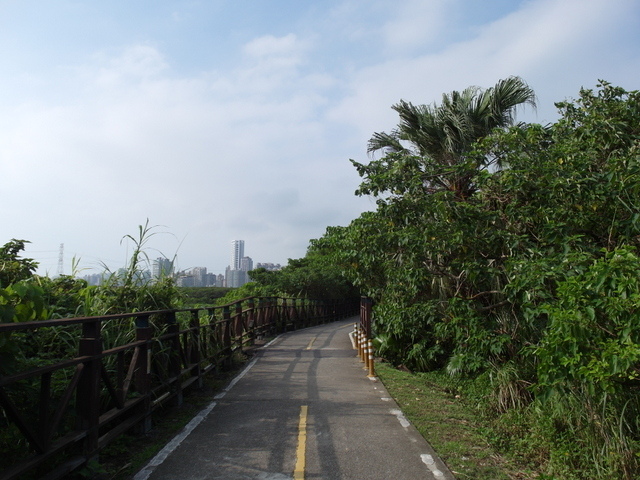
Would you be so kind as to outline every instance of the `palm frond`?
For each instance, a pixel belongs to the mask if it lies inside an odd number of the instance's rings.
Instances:
[[[384,154],[389,153],[401,152],[406,150],[400,141],[398,132],[395,130],[390,133],[380,132],[375,132],[368,142],[367,147],[367,153],[371,154],[382,150]]]
[[[380,151],[384,154],[393,153],[405,153],[420,157],[423,167],[429,165],[433,167],[450,167],[460,163],[474,142],[490,134],[494,128],[512,126],[515,119],[516,108],[521,105],[529,105],[535,108],[536,100],[533,90],[520,78],[514,76],[497,82],[494,86],[484,90],[475,86],[468,87],[462,91],[453,91],[443,95],[440,105],[415,105],[402,99],[392,107],[400,117],[397,129],[389,133],[375,133],[369,141],[367,150],[369,154]],[[441,185],[459,192],[470,190],[470,186],[463,186],[464,179],[450,177],[443,173],[442,178],[428,180],[430,185]]]

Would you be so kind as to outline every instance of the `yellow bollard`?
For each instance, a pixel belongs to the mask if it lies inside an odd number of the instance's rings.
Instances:
[[[363,360],[364,364],[363,369],[368,371],[369,367],[369,359],[368,361],[369,355],[369,350],[366,338],[363,337]]]
[[[375,377],[374,360],[374,354],[372,342],[371,340],[368,340],[368,377],[371,378]]]

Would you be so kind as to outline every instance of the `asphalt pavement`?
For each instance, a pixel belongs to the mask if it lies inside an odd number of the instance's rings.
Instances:
[[[243,480],[247,479],[272,480],[306,479],[347,480],[450,480],[455,478],[429,445],[406,419],[380,381],[368,378],[348,336],[357,317],[347,320],[283,334],[258,350],[250,363],[196,418],[135,476],[135,480]]]

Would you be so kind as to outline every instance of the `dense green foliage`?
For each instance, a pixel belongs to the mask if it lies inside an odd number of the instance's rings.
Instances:
[[[253,281],[262,286],[270,286],[285,296],[328,300],[347,299],[355,297],[359,294],[350,282],[343,276],[340,268],[332,263],[331,252],[324,251],[320,246],[311,243],[304,258],[298,259],[289,259],[288,264],[280,270],[274,271],[267,271],[263,269],[255,270],[249,273]]]
[[[164,278],[152,282],[146,281],[143,273],[148,267],[148,260],[144,252],[146,241],[153,233],[148,223],[139,227],[139,235],[135,237],[127,235],[123,239],[133,242],[132,258],[121,272],[107,275],[105,283],[100,286],[89,286],[85,281],[69,276],[51,278],[34,275],[37,264],[33,259],[19,257],[26,242],[13,240],[0,249],[0,323],[21,322],[174,308],[180,305],[181,299],[172,279]],[[78,353],[82,329],[80,325],[65,325],[11,333],[0,333],[0,375],[9,375],[75,357]],[[30,447],[4,409],[0,407],[0,469],[11,465],[15,458],[28,454]],[[40,378],[36,376],[5,386],[4,393],[13,399],[21,413],[28,421],[36,422],[41,388]],[[133,319],[103,320],[101,333],[103,348],[107,349],[136,340]],[[51,403],[58,402],[68,388],[71,372],[68,368],[54,371],[51,377]],[[71,414],[59,427],[58,434],[63,434],[73,427],[73,419]],[[115,357],[105,358],[104,365],[108,372],[114,368]],[[159,327],[163,328],[162,322],[158,322]]]
[[[25,279],[30,278],[37,267],[37,263],[32,259],[20,257],[20,253],[24,250],[27,241],[13,239],[0,248],[0,287],[5,287]]]
[[[341,268],[333,263],[333,250],[324,248],[321,244],[312,241],[305,256],[299,259],[289,259],[288,264],[280,270],[270,271],[263,268],[256,269],[249,272],[251,282],[231,291],[217,302],[223,304],[251,296],[278,296],[296,298],[304,298],[318,300],[344,300],[358,298],[359,292],[343,274]]]
[[[217,302],[219,298],[224,297],[231,289],[227,287],[178,287],[178,291],[183,299],[184,306],[188,307],[197,306],[204,306],[213,305]]]
[[[37,264],[33,259],[19,257],[27,242],[20,240],[13,240],[0,249],[0,264],[2,271],[0,290],[0,322],[22,322],[83,316],[106,315],[119,313],[177,308],[181,303],[181,297],[171,278],[163,278],[152,282],[144,279],[143,271],[148,268],[148,260],[144,251],[145,244],[154,233],[148,223],[139,227],[138,237],[126,236],[122,238],[133,243],[133,255],[122,271],[105,275],[106,280],[102,286],[90,286],[84,281],[67,275],[55,278],[41,277],[34,274]],[[79,334],[78,327],[53,327],[39,330],[34,334],[0,334],[0,374],[4,374],[29,365],[37,365],[47,360],[72,357],[77,354]],[[133,340],[135,333],[130,322],[103,322],[102,336],[105,348]]]
[[[446,95],[441,106],[415,107],[403,101],[394,107],[402,119],[395,134],[374,134],[368,150],[384,154],[367,165],[353,162],[364,180],[357,194],[378,196],[376,212],[366,212],[346,227],[331,227],[315,244],[333,252],[334,262],[352,282],[375,300],[375,321],[378,351],[390,360],[416,370],[446,369],[449,373],[476,376],[490,375],[497,400],[494,410],[508,417],[515,411],[537,426],[526,430],[538,436],[528,441],[546,451],[547,469],[559,478],[636,478],[640,473],[638,462],[639,431],[635,422],[640,410],[640,324],[637,320],[640,279],[640,94],[602,83],[596,91],[582,90],[577,101],[557,103],[561,118],[553,125],[520,124],[508,128],[515,105],[533,101],[522,81],[513,80],[523,93],[516,102],[506,102],[505,122],[494,124],[495,130],[474,128],[475,123],[486,124],[474,109],[455,107],[456,99],[466,98],[464,105],[491,103],[480,89]],[[456,128],[438,118],[457,118]],[[378,142],[387,138],[403,140],[397,144]],[[499,83],[488,95],[499,93]]]

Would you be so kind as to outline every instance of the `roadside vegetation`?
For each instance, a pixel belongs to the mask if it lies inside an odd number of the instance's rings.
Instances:
[[[401,102],[393,107],[401,119],[393,133],[375,133],[368,146],[373,159],[367,164],[353,162],[363,180],[357,194],[377,197],[377,210],[364,213],[347,227],[331,227],[313,245],[331,252],[346,277],[375,301],[374,318],[377,354],[412,372],[444,372],[454,385],[483,385],[477,406],[492,421],[491,443],[501,452],[519,457],[546,479],[632,479],[640,477],[640,316],[640,94],[601,82],[596,90],[581,90],[576,100],[557,103],[560,119],[552,125],[514,124],[515,107],[534,103],[533,93],[519,78],[509,78],[486,90],[473,88],[444,95],[441,103],[427,106]]]
[[[191,307],[213,305],[221,298],[230,292],[232,288],[222,287],[178,287],[178,291],[186,307]]]

